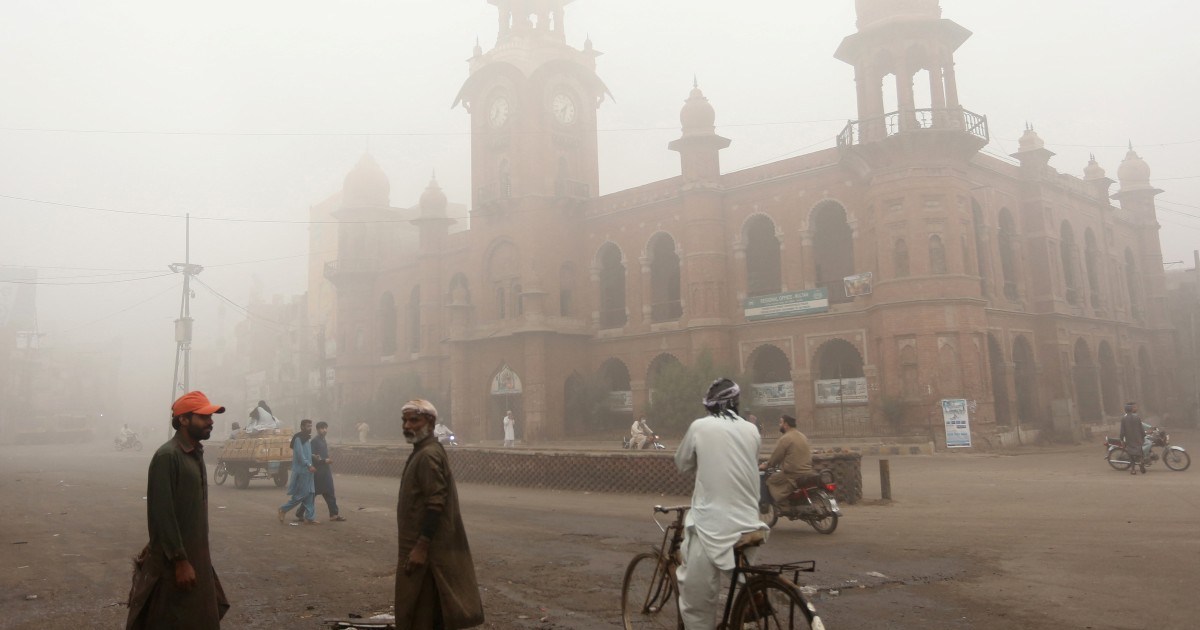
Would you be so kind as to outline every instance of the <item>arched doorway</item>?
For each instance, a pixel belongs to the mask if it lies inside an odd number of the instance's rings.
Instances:
[[[1080,421],[1098,423],[1102,418],[1097,378],[1098,370],[1086,341],[1080,337],[1074,345],[1074,367],[1075,387]]]
[[[782,291],[782,269],[781,246],[776,234],[776,226],[770,218],[760,214],[749,218],[744,226],[743,240],[745,244],[746,277],[747,297],[776,294]]]
[[[830,304],[847,302],[853,299],[846,296],[844,278],[854,274],[855,266],[853,232],[849,225],[846,210],[839,202],[828,200],[820,203],[813,210],[810,216],[814,260],[817,286],[826,288]]]
[[[607,419],[606,423],[609,428],[626,428],[632,423],[633,407],[633,400],[630,373],[625,363],[615,358],[610,358],[603,363],[599,371],[599,375],[607,389],[607,397],[605,405]]]
[[[775,345],[765,344],[755,349],[750,355],[748,363],[754,394],[750,399],[753,414],[757,416],[760,423],[768,431],[773,427],[781,415],[795,412],[795,393],[791,373],[791,364],[786,354]]]
[[[507,411],[511,411],[515,422],[516,440],[521,441],[524,436],[523,384],[520,377],[515,370],[504,364],[489,379],[489,413],[485,420],[487,437],[491,440],[503,440],[503,419]]]
[[[995,337],[989,333],[988,338],[989,366],[991,374],[992,391],[994,403],[995,420],[997,425],[1006,426],[1011,424],[1007,378],[1007,372],[1001,347]]]
[[[870,431],[870,425],[866,381],[864,373],[864,362],[861,355],[854,345],[843,339],[831,339],[818,348],[814,362],[817,378],[814,384],[816,407],[814,411],[814,434],[828,436],[846,436],[865,435]]]
[[[1115,356],[1107,341],[1101,341],[1098,348],[1101,388],[1104,413],[1109,416],[1120,416],[1122,407],[1120,397],[1118,374]]]
[[[1013,344],[1013,351],[1014,376],[1018,418],[1022,424],[1037,424],[1040,420],[1037,416],[1036,388],[1037,382],[1037,371],[1031,346],[1024,336],[1017,336]]]

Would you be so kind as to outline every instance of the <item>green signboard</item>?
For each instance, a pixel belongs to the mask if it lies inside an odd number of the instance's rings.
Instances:
[[[830,309],[826,289],[822,287],[816,289],[753,297],[744,301],[744,312],[746,319],[751,321],[826,312]]]

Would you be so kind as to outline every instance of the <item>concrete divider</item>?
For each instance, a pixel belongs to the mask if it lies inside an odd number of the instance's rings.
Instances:
[[[511,449],[448,448],[453,475],[459,482],[582,491],[690,496],[694,483],[694,476],[681,474],[676,470],[672,455],[651,453],[593,452]],[[412,447],[405,445],[380,446],[358,445],[331,445],[331,455],[336,473],[396,477],[401,475]],[[862,496],[861,456],[858,452],[814,455],[814,467],[832,469],[838,488],[837,499],[849,503],[857,503]]]

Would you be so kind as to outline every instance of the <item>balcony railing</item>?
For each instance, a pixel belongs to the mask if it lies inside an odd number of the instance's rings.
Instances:
[[[586,199],[590,198],[590,187],[588,183],[574,180],[560,178],[555,180],[555,193],[557,197],[573,199]]]
[[[987,117],[958,107],[958,109],[921,109],[891,112],[881,117],[850,122],[837,137],[837,146],[843,148],[878,141],[897,134],[930,130],[961,131],[987,142],[990,140]]]

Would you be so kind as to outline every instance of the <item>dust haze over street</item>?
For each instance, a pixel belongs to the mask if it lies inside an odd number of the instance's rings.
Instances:
[[[939,455],[891,458],[896,501],[880,505],[876,458],[864,459],[865,503],[848,507],[836,533],[823,537],[799,522],[780,522],[762,552],[761,561],[817,560],[817,572],[804,578],[820,589],[815,602],[830,629],[901,628],[1193,628],[1200,608],[1191,593],[1200,581],[1200,553],[1194,527],[1200,516],[1200,490],[1192,472],[1175,473],[1158,466],[1148,475],[1135,477],[1109,469],[1097,444],[1061,449],[1037,449],[1017,455]],[[145,543],[144,488],[148,453],[114,453],[99,447],[0,447],[0,493],[11,507],[0,524],[4,552],[0,575],[0,627],[16,629],[116,627],[123,623],[131,557]],[[686,497],[592,494],[462,484],[461,500],[490,628],[619,628],[619,592],[624,566],[633,555],[659,541],[650,506],[686,502]],[[214,563],[233,605],[224,625],[231,628],[319,628],[321,618],[387,611],[392,597],[397,479],[338,475],[339,502],[349,521],[309,527],[280,526],[273,514],[284,495],[268,481],[256,481],[246,490],[210,485],[210,521]]]

